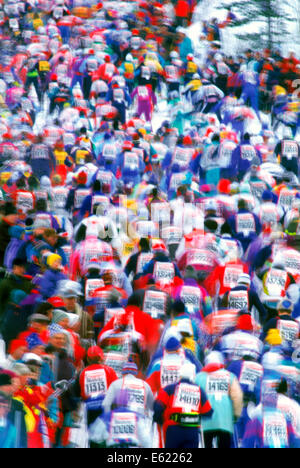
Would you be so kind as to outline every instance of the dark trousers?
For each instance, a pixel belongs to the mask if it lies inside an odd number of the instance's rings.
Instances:
[[[216,439],[217,441],[217,447],[221,449],[228,448],[232,447],[231,446],[231,433],[224,431],[219,430],[215,431],[205,431],[204,434],[204,440],[205,448],[209,449],[213,448],[213,440]]]
[[[169,426],[166,432],[166,436],[165,447],[167,449],[179,449],[198,448],[199,442],[199,428],[193,428],[177,426]]]

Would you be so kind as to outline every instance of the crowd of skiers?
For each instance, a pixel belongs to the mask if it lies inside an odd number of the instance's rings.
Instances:
[[[250,51],[230,56],[223,54],[222,32],[237,18],[230,9],[222,22],[210,17],[199,26],[199,42],[191,40],[189,31],[198,2],[192,0],[122,1],[52,0],[0,0],[0,435],[0,448],[121,447],[168,448],[294,448],[300,446],[300,291],[300,223],[299,144],[297,140],[300,113],[297,87],[300,76],[300,62],[292,51],[287,58],[278,51]]]

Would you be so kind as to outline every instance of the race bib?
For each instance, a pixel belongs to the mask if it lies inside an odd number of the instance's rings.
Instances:
[[[240,384],[245,385],[246,385],[251,388],[250,389],[254,390],[256,384],[262,376],[263,375],[263,371],[262,366],[254,362],[246,361],[244,362],[243,363],[242,368],[239,380]]]
[[[25,213],[33,209],[34,204],[33,197],[31,193],[22,192],[17,194],[17,201],[16,206],[17,210],[21,211]]]
[[[279,412],[275,414],[264,412],[263,429],[263,436],[264,446],[274,448],[288,447],[288,439],[287,426],[286,421],[283,415]]]
[[[105,396],[107,389],[107,385],[106,374],[104,369],[97,369],[95,370],[90,370],[85,372],[84,379],[84,392],[87,398],[96,398],[100,396]]]
[[[149,94],[148,88],[145,86],[139,86],[138,89],[138,96],[143,99],[144,99],[148,98]]]
[[[122,372],[124,364],[127,362],[127,356],[120,353],[110,352],[109,353],[105,353],[105,365],[106,365],[112,368],[116,373],[119,378],[122,376]]]
[[[137,155],[135,153],[131,152],[125,152],[124,155],[124,169],[128,169],[132,171],[137,171],[139,167],[139,159]]]
[[[173,190],[177,190],[179,186],[181,186],[183,183],[185,179],[185,174],[177,173],[176,173],[172,175],[170,183],[170,189]]]
[[[153,254],[149,253],[141,253],[138,258],[136,275],[137,274],[142,273],[143,269],[147,263],[148,263],[152,260],[153,256]]]
[[[128,408],[133,411],[138,412],[144,411],[145,407],[146,400],[145,389],[143,384],[138,382],[128,382],[130,381],[126,382],[126,389],[128,393]]]
[[[154,277],[156,281],[160,281],[166,283],[170,283],[174,280],[175,274],[175,269],[173,264],[172,263],[164,262],[155,262],[154,273]]]
[[[278,216],[277,211],[275,206],[270,205],[268,206],[264,206],[261,208],[260,215],[260,219],[262,224],[267,223],[273,225],[271,224],[276,224],[278,220]]]
[[[151,206],[151,217],[152,221],[157,222],[161,222],[170,223],[170,208],[168,203],[152,203]]]
[[[238,213],[236,217],[236,229],[237,233],[243,233],[243,234],[246,238],[250,233],[254,232],[255,234],[256,230],[255,225],[255,220],[253,216],[251,214],[247,213]]]
[[[237,282],[239,277],[243,272],[243,266],[241,265],[236,265],[234,266],[227,266],[225,269],[223,283],[226,288],[228,288],[232,289],[237,286]]]
[[[105,325],[112,319],[110,318],[114,318],[117,316],[124,314],[125,312],[123,308],[105,308],[104,319],[104,325]]]
[[[114,145],[109,144],[105,144],[103,147],[103,149],[102,153],[104,158],[108,160],[115,160],[116,158],[116,149]]]
[[[166,301],[167,301],[165,293],[158,291],[149,290],[145,292],[144,300],[143,309],[144,312],[149,314],[152,318],[156,319],[164,316],[166,311]]]
[[[162,363],[161,368],[161,387],[164,387],[168,385],[173,384],[178,382],[180,377],[180,371],[181,365],[180,363],[176,364],[172,364]]]
[[[182,229],[179,228],[174,226],[167,226],[162,229],[162,238],[168,245],[173,244],[179,244],[182,238]]]
[[[247,312],[249,308],[248,297],[248,292],[246,291],[240,290],[242,291],[231,291],[228,298],[228,306],[230,309],[239,310],[247,310]]]
[[[192,250],[187,252],[187,265],[195,265],[212,266],[211,256],[209,252],[201,250]]]
[[[250,145],[242,145],[241,148],[241,158],[250,162],[256,157],[256,152],[254,148]]]
[[[229,376],[225,373],[221,372],[223,373],[217,373],[209,374],[207,378],[206,391],[207,395],[209,395],[213,397],[217,400],[221,400],[222,398],[223,397],[228,395],[230,388],[230,380]]]
[[[155,237],[159,237],[159,229],[157,224],[151,221],[141,221],[137,222],[136,227],[137,233],[140,238],[143,237],[148,237],[150,236]]]
[[[300,256],[298,252],[296,251],[286,251],[284,252],[284,256],[283,258],[285,267],[288,272],[294,276],[298,276],[300,273]]]
[[[69,191],[68,189],[61,187],[63,188],[58,187],[60,188],[54,188],[53,191],[53,204],[55,208],[57,208],[64,209],[65,207]]]
[[[287,210],[288,210],[292,207],[295,197],[295,192],[291,191],[287,189],[282,189],[284,190],[281,190],[278,201],[279,206],[280,205]]]
[[[283,145],[282,156],[288,158],[286,159],[298,158],[298,146],[296,142],[289,140],[285,141],[283,141]]]
[[[292,342],[298,338],[299,332],[299,327],[297,322],[290,321],[286,320],[279,320],[277,324],[277,328],[279,329],[280,335],[285,342]]]
[[[188,167],[189,164],[194,150],[193,149],[177,147],[174,154],[173,159],[173,164],[177,164],[181,167]]]
[[[281,296],[282,291],[286,290],[285,289],[287,277],[287,273],[282,270],[272,269],[267,273],[266,282],[266,286],[268,293],[270,296],[279,297]]]
[[[118,88],[119,89],[114,89],[113,92],[113,100],[118,101],[116,102],[120,102],[124,101],[124,91],[122,89]]]
[[[75,191],[74,203],[74,207],[75,209],[79,209],[81,206],[85,198],[90,195],[90,190],[86,189],[80,189]]]
[[[95,291],[96,290],[104,287],[104,283],[102,279],[89,279],[86,281],[85,288],[85,297],[86,301],[90,301],[93,297],[93,295]]]
[[[251,191],[254,197],[258,198],[260,200],[262,197],[263,192],[266,190],[266,184],[265,184],[262,182],[250,182]]]
[[[181,409],[183,413],[190,413],[199,411],[200,403],[200,387],[186,383],[180,383],[176,391],[174,399],[173,407]]]
[[[182,301],[185,305],[188,312],[190,313],[194,313],[199,312],[199,311],[201,307],[201,292],[199,288],[191,286],[183,286],[181,290],[180,296]]]
[[[137,444],[138,439],[137,432],[137,416],[133,413],[124,413],[114,412],[111,419],[110,424],[110,430],[109,441],[112,442],[116,441],[123,442],[121,441]]]

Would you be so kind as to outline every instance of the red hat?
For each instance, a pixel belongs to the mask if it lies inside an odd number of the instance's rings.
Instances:
[[[106,63],[108,63],[112,60],[111,59],[110,55],[106,54],[108,55],[105,55],[104,59]]]
[[[123,142],[122,149],[127,150],[131,150],[133,147],[133,143],[131,141],[127,140]]]
[[[104,355],[103,351],[100,347],[96,346],[93,346],[89,348],[87,352],[87,357],[92,359],[95,358],[99,358],[103,360],[104,359]]]
[[[253,327],[252,318],[250,314],[243,314],[238,318],[237,325],[237,329],[245,331],[253,331]]]
[[[11,354],[17,350],[19,348],[23,347],[27,348],[27,344],[25,340],[17,339],[11,341],[9,349],[9,353]]]
[[[219,182],[218,187],[218,191],[221,193],[225,194],[229,194],[230,192],[230,188],[231,184],[230,180],[225,179],[221,179]]]
[[[60,297],[50,297],[47,302],[51,304],[54,308],[58,309],[63,308],[65,307],[65,303],[63,301]]]
[[[192,138],[188,135],[186,135],[183,139],[183,144],[186,146],[191,146],[193,142],[192,143]]]
[[[77,181],[78,183],[83,185],[87,183],[87,174],[83,171],[79,173],[77,177]]]

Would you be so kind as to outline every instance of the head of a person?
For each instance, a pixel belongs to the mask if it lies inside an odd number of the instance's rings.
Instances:
[[[55,271],[60,271],[62,268],[62,257],[59,255],[55,254],[51,254],[49,255],[48,255],[46,260],[47,266],[51,269]]]
[[[29,317],[29,325],[31,330],[37,332],[35,333],[40,333],[46,330],[48,325],[50,321],[48,317],[44,315],[40,314],[34,314]]]
[[[99,364],[103,362],[104,360],[104,354],[102,349],[98,346],[91,346],[87,351],[87,359],[89,364]]]
[[[53,318],[52,323],[55,323],[59,325],[64,329],[67,329],[69,326],[69,318],[68,313],[62,310],[58,309],[54,309],[53,312]]]
[[[184,314],[186,310],[185,308],[185,304],[180,299],[176,299],[171,306],[171,314],[176,317],[177,316]]]
[[[28,352],[41,356],[44,354],[45,348],[45,344],[39,337],[36,333],[31,333],[26,339],[27,344]]]
[[[238,210],[248,210],[248,205],[246,200],[244,199],[239,199],[238,202]]]
[[[27,344],[25,340],[23,340],[15,339],[10,342],[9,349],[9,353],[16,361],[21,360],[23,356],[27,351]]]
[[[57,244],[58,236],[56,230],[51,228],[46,228],[43,233],[43,237],[46,242],[53,247]]]
[[[173,336],[171,336],[167,341],[165,345],[165,350],[167,354],[178,354],[182,348],[180,341],[175,337]]]
[[[150,251],[150,243],[148,238],[141,238],[139,242],[139,247],[140,251],[148,251],[146,252]]]
[[[57,351],[63,350],[66,348],[67,342],[67,337],[66,333],[62,327],[60,325],[56,324],[52,324],[48,327],[49,333],[49,344]]]
[[[247,286],[249,288],[251,284],[251,280],[249,275],[245,273],[244,273],[239,276],[237,283],[240,286]]]
[[[13,261],[12,266],[12,271],[14,275],[22,277],[25,274],[26,270],[26,261],[22,259],[18,258],[17,258]]]
[[[4,393],[7,395],[11,396],[16,392],[19,387],[19,382],[17,374],[14,371],[3,369],[0,372],[0,392]]]
[[[6,394],[0,391],[0,419],[5,419],[7,416],[10,410],[11,406],[11,398]]]
[[[287,298],[283,298],[278,304],[277,309],[278,315],[291,315],[294,309],[294,305],[293,305],[292,301]]]
[[[123,366],[122,373],[124,375],[135,375],[135,377],[138,373],[138,368],[135,362],[131,361],[129,361]]]
[[[23,357],[23,363],[27,366],[30,371],[30,378],[36,382],[39,381],[42,366],[43,362],[41,357],[33,352],[28,352],[30,353],[26,353]]]

